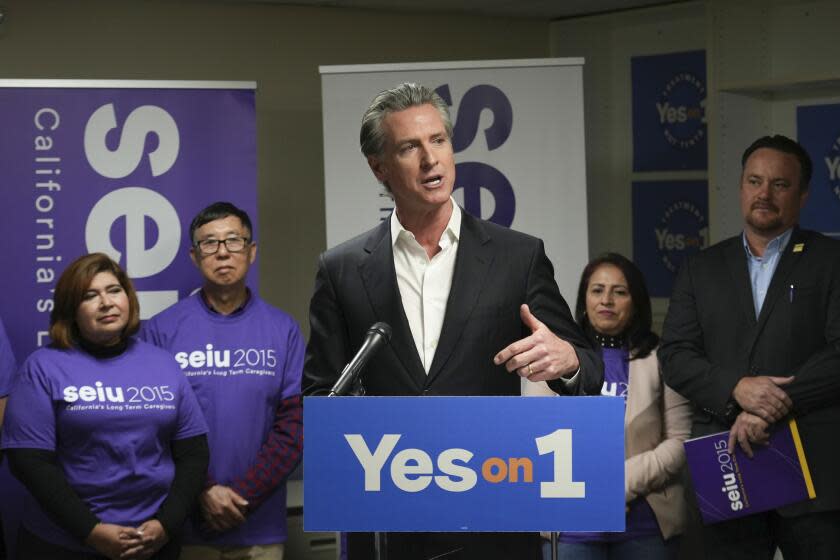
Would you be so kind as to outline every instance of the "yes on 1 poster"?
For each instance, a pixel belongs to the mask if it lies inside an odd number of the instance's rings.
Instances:
[[[632,90],[633,172],[685,170],[706,170],[708,164],[705,108],[707,91],[705,50],[631,57]]]
[[[800,225],[805,228],[822,232],[835,238],[840,238],[840,104],[824,104],[826,105],[802,106],[797,108],[797,132],[799,141],[810,155],[813,165],[813,173],[810,185],[808,200],[800,215]]]
[[[645,277],[651,297],[670,297],[675,276],[684,258],[698,252],[709,245],[708,212],[708,194],[706,181],[648,181],[632,183],[633,231],[633,258]]]

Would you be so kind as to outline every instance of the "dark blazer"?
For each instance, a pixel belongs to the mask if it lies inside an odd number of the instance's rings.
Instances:
[[[363,342],[367,328],[382,320],[393,328],[391,342],[374,356],[361,376],[369,395],[519,395],[521,378],[492,363],[493,356],[509,344],[531,334],[520,319],[519,306],[528,302],[533,314],[555,333],[575,347],[581,366],[581,378],[575,390],[575,394],[599,394],[604,370],[599,355],[592,349],[575,323],[554,279],[552,265],[545,255],[542,240],[472,217],[462,210],[462,225],[453,279],[437,349],[428,376],[418,355],[402,305],[394,268],[389,219],[374,229],[321,255],[310,307],[310,336],[304,368],[303,390],[306,395],[327,393],[343,368]],[[566,391],[562,382],[556,381],[549,385],[560,394]]]
[[[574,345],[581,365],[580,381],[574,389],[574,394],[599,394],[603,379],[603,363],[574,322],[553,278],[553,270],[540,240],[472,217],[462,210],[462,225],[452,284],[438,345],[428,376],[423,368],[403,309],[394,267],[389,219],[376,228],[321,255],[310,310],[310,336],[304,367],[303,394],[326,394],[363,341],[367,329],[379,320],[388,323],[393,330],[390,344],[380,349],[361,375],[368,395],[520,395],[520,377],[492,364],[494,355],[511,343],[531,334],[520,319],[519,306],[528,302],[533,314],[556,334]],[[540,557],[537,533],[472,534],[462,533],[393,534],[388,535],[389,558],[429,558],[444,554],[447,560],[466,558],[499,559]],[[351,560],[374,557],[363,535],[351,534],[348,540]],[[550,383],[557,392],[567,392],[561,381]]]
[[[840,455],[833,450],[840,430],[840,243],[817,233],[795,228],[772,279],[758,319],[755,314],[747,261],[741,236],[730,238],[687,260],[678,274],[664,326],[659,356],[667,383],[695,404],[692,435],[697,436],[729,429],[734,417],[726,414],[732,391],[739,380],[746,375],[795,376],[795,380],[783,388],[793,400],[792,416],[796,418],[817,495],[815,500],[784,508],[781,513],[792,515],[840,508]]]

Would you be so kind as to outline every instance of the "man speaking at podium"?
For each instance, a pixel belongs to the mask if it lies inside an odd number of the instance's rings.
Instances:
[[[433,91],[421,85],[405,83],[377,95],[363,116],[360,137],[361,149],[374,175],[389,191],[397,207],[390,218],[371,230],[328,251],[320,257],[310,309],[311,335],[306,354],[303,385],[304,395],[327,394],[343,368],[363,342],[369,326],[383,321],[392,327],[391,343],[374,355],[360,376],[367,395],[519,395],[521,375],[533,381],[547,381],[552,390],[565,395],[599,394],[603,376],[602,363],[575,324],[557,286],[541,240],[470,216],[450,198],[456,181],[451,122],[445,102]],[[539,558],[537,533],[389,533],[387,539],[387,557],[400,559]],[[373,558],[372,537],[364,534],[349,535],[349,560]]]

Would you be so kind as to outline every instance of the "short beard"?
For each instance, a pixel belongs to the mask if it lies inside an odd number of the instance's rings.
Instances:
[[[760,222],[752,218],[752,213],[749,213],[745,221],[755,232],[766,234],[780,231],[783,227],[782,218],[778,215],[768,221],[762,221]]]

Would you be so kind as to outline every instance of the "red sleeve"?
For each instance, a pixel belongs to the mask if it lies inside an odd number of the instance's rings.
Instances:
[[[302,450],[302,401],[300,395],[295,395],[281,401],[276,410],[274,423],[266,441],[260,450],[252,467],[241,477],[236,478],[231,482],[230,487],[249,502],[251,507],[256,507],[270,495],[290,474],[300,461]]]

